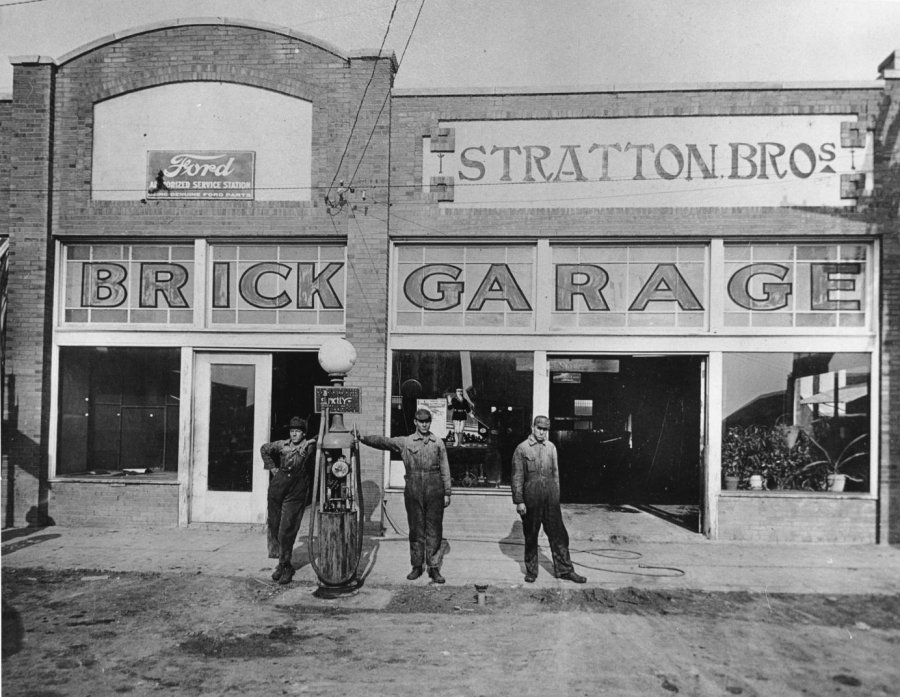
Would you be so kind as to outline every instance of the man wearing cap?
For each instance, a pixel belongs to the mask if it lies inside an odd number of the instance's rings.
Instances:
[[[289,424],[289,438],[264,444],[260,448],[265,468],[271,472],[267,498],[267,531],[270,543],[269,557],[277,557],[279,561],[271,579],[283,585],[290,583],[295,571],[292,562],[293,549],[308,498],[310,483],[312,479],[315,447],[315,439],[303,440],[308,426],[300,417],[293,417]]]
[[[444,442],[430,431],[432,417],[431,412],[425,409],[418,409],[415,414],[416,431],[408,436],[390,438],[373,435],[362,436],[354,428],[354,438],[370,447],[399,453],[405,467],[405,481],[404,498],[408,521],[410,554],[412,570],[407,576],[407,580],[415,580],[423,574],[423,566],[427,564],[428,574],[434,583],[442,584],[446,581],[440,572],[442,560],[442,527],[444,508],[450,505],[451,493],[451,480],[448,460]]]
[[[517,446],[512,459],[512,495],[518,514],[522,516],[525,541],[524,557],[526,569],[525,581],[531,583],[536,580],[538,573],[538,536],[542,524],[550,544],[554,569],[558,578],[580,583],[586,582],[586,578],[576,573],[570,558],[568,534],[561,516],[557,449],[547,438],[550,425],[548,417],[540,415],[534,418],[532,432],[529,437]]]

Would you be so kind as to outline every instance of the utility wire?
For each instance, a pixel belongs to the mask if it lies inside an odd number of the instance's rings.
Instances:
[[[366,85],[357,110],[353,123],[351,127],[345,147],[328,190],[326,196],[331,192],[340,174],[341,168],[350,146],[362,109],[364,105],[367,93],[374,79],[378,65],[378,60],[374,60],[372,72]],[[395,0],[382,42],[378,52],[378,57],[380,57],[384,48],[395,15],[399,0]]]
[[[371,130],[353,173],[350,178],[348,186],[352,186],[354,180],[362,163],[368,148],[371,142],[380,119],[392,93],[390,89],[387,92],[377,115],[373,122]],[[398,61],[397,72],[399,73],[401,67],[426,1],[422,0],[402,53]]]

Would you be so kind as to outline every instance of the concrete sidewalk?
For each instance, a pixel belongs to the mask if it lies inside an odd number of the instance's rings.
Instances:
[[[900,548],[884,546],[810,545],[765,545],[709,541],[699,537],[690,542],[629,541],[621,544],[573,539],[570,547],[577,570],[588,578],[588,584],[607,589],[634,587],[655,590],[743,591],[761,593],[896,594],[900,585]],[[275,562],[267,558],[265,530],[262,526],[231,526],[172,528],[79,528],[61,527],[5,529],[2,533],[2,566],[9,568],[83,569],[116,572],[153,572],[255,577],[267,583]],[[522,544],[514,539],[449,539],[442,572],[449,585],[468,586],[478,583],[507,587],[523,585]],[[404,578],[409,569],[408,545],[404,538],[366,538],[359,572],[367,588],[410,583]],[[305,520],[293,555],[298,571],[293,585],[316,586],[317,579],[308,561]],[[547,541],[541,536],[541,572],[534,587],[585,588],[553,578]],[[413,583],[427,585],[427,577]]]

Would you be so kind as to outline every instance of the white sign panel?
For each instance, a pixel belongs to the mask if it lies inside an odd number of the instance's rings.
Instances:
[[[439,124],[446,137],[425,139],[423,151],[423,187],[433,192],[439,183],[453,192],[439,197],[449,205],[465,207],[575,207],[608,208],[635,207],[853,206],[855,198],[842,198],[841,174],[871,174],[871,147],[842,148],[841,123],[856,122],[856,115],[839,115],[607,118],[539,120],[451,121]]]

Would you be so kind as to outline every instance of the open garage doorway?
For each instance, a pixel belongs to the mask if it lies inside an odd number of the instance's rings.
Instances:
[[[270,440],[284,439],[288,437],[288,424],[294,415],[308,420],[309,435],[317,436],[319,426],[319,415],[315,413],[314,400],[314,386],[328,386],[330,382],[327,374],[319,365],[317,351],[300,351],[296,352],[282,352],[272,354],[271,427]]]
[[[561,498],[563,504],[601,504],[608,510],[642,509],[693,531],[699,531],[702,490],[703,393],[704,357],[697,356],[652,355],[588,356],[555,356],[549,359],[551,440],[558,445]]]

